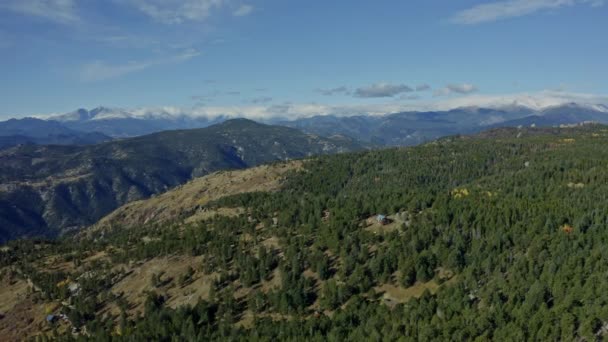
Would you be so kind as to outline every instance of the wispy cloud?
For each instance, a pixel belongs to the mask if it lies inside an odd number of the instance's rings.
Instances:
[[[364,98],[371,98],[392,97],[403,93],[412,92],[413,90],[412,88],[404,84],[378,83],[368,86],[359,88],[355,90],[354,95],[355,97]]]
[[[212,102],[221,97],[225,97],[227,96],[231,97],[235,96],[239,96],[242,94],[241,91],[231,90],[226,91],[215,89],[203,94],[190,96],[191,100],[206,102]],[[208,80],[204,83],[213,84],[218,82],[212,80]],[[212,81],[214,82],[207,82]]]
[[[385,82],[381,82],[357,88],[353,92],[348,86],[341,86],[333,88],[318,88],[314,91],[324,96],[345,95],[361,98],[371,98],[394,97],[400,94],[405,94],[416,91],[417,92],[422,92],[430,90],[431,86],[425,83],[415,87],[411,87],[405,84],[393,84]],[[419,97],[402,95],[400,99],[416,99]]]
[[[515,17],[519,17],[545,10],[550,10],[580,4],[585,4],[596,7],[604,5],[604,0],[509,0],[507,1],[500,1],[480,4],[457,13],[451,18],[452,22],[458,24],[465,24],[469,25],[495,21]]]
[[[37,17],[55,22],[64,24],[75,23],[80,21],[76,11],[76,2],[73,0],[2,0],[0,3],[0,9],[8,10],[25,15]]]
[[[189,21],[203,21],[209,17],[214,10],[218,10],[228,5],[229,0],[116,0],[122,3],[126,3],[132,6],[155,21],[167,24],[180,24]]]
[[[210,98],[204,95],[192,95],[194,96],[190,96],[190,99],[194,101],[205,102],[207,102],[209,99]]]
[[[125,48],[130,49],[137,48],[141,49],[146,48],[170,48],[169,44],[163,44],[159,39],[146,36],[126,33],[120,33],[116,34],[102,35],[87,38],[91,40],[113,48]]]
[[[250,100],[251,103],[256,104],[262,104],[272,102],[273,98],[271,97],[258,97]]]
[[[418,92],[430,90],[431,88],[431,86],[427,84],[421,84],[417,86],[416,86],[415,90]]]
[[[111,64],[101,61],[95,61],[84,65],[80,71],[80,79],[86,82],[93,82],[116,78],[129,74],[142,71],[154,66],[184,62],[200,55],[200,52],[193,50],[189,50],[180,54],[164,58],[153,59],[144,61],[139,61],[120,64]]]
[[[108,79],[117,78],[122,76],[128,74],[144,70],[154,65],[154,62],[131,62],[124,64],[108,64],[102,61],[94,61],[83,66],[80,72],[80,76],[81,80],[89,82],[99,81]]]
[[[246,4],[242,4],[244,5],[240,5],[233,13],[233,15],[238,17],[242,16],[246,16],[250,14],[254,9],[254,7],[250,5]]]
[[[404,94],[399,97],[399,100],[419,100],[421,97],[418,95],[412,95]]]
[[[433,94],[434,97],[448,95],[456,93],[457,94],[469,94],[477,91],[479,89],[474,85],[465,83],[463,84],[450,84],[443,88],[436,90]]]
[[[316,93],[317,92],[325,96],[342,95],[349,95],[350,91],[348,87],[344,86],[340,86],[338,87],[326,89],[321,89],[323,88],[316,89]]]

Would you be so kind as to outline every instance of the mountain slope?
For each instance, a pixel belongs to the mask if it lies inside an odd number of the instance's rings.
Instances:
[[[24,144],[37,144],[82,145],[93,144],[111,140],[111,138],[103,134],[95,132],[81,132],[68,128],[56,121],[49,121],[32,118],[25,118],[21,119],[11,119],[6,121],[0,122],[0,148]]]
[[[131,202],[122,206],[103,218],[92,227],[84,232],[89,233],[114,227],[122,229],[142,226],[149,223],[160,224],[181,219],[187,221],[201,220],[205,217],[212,217],[216,212],[200,210],[207,204],[223,197],[244,193],[248,193],[261,191],[268,192],[279,190],[287,175],[302,168],[302,161],[298,160],[270,165],[263,165],[243,170],[227,171],[219,171],[203,177],[196,178],[171,190],[148,199]]]
[[[573,103],[565,105],[547,108],[535,114],[514,120],[506,121],[496,126],[529,126],[534,125],[538,127],[546,127],[564,125],[570,125],[587,122],[608,123],[608,110],[603,106],[582,106]]]
[[[339,134],[347,135],[359,140],[374,143],[378,145],[397,146],[405,146],[414,145],[433,140],[443,136],[479,132],[495,123],[522,117],[535,113],[531,109],[517,106],[504,109],[479,108],[475,107],[465,108],[459,108],[447,111],[415,112],[407,112],[390,114],[379,116],[352,116],[348,117],[320,116],[290,121],[281,121],[280,124],[301,129],[305,131],[320,135]]]
[[[112,218],[117,227],[48,243],[44,241],[13,241],[0,250],[0,309],[6,313],[0,323],[0,338],[57,332],[69,339],[71,331],[83,338],[106,340],[118,335],[127,340],[370,340],[494,340],[503,341],[548,340],[604,340],[608,335],[608,285],[603,280],[608,271],[605,260],[608,216],[608,149],[608,126],[586,125],[573,128],[528,129],[500,128],[472,136],[451,136],[417,147],[388,149],[310,158],[294,168],[299,172],[278,173],[283,163],[245,171],[216,173],[139,204]],[[43,322],[48,312],[68,316],[50,325]],[[136,229],[123,229],[121,219],[127,225],[134,216]],[[377,214],[386,215],[387,220],[378,220]]]
[[[492,108],[470,107],[458,108],[446,111],[410,112],[397,113],[379,116],[348,116],[344,117],[320,116],[290,121],[280,121],[280,124],[301,129],[307,132],[323,135],[334,134],[344,134],[359,140],[374,143],[378,145],[399,146],[406,146],[419,144],[445,136],[457,134],[470,134],[497,127],[506,127],[529,126],[533,124],[539,127],[548,127],[586,122],[608,123],[608,109],[603,105],[592,106],[570,103],[558,106],[550,107],[539,110],[519,105],[515,105]]]
[[[211,118],[201,117],[193,117],[186,115],[169,113],[165,112],[161,109],[153,112],[136,113],[119,109],[115,109],[104,107],[98,107],[90,110],[81,109],[68,113],[50,117],[50,119],[58,121],[67,127],[78,131],[87,132],[100,132],[113,137],[131,137],[144,135],[166,130],[202,128],[225,121],[224,117]]]
[[[537,120],[537,126],[554,126],[566,123],[570,124],[585,121],[608,123],[608,109],[603,105],[585,105],[570,103],[552,107],[540,108],[536,106],[527,106],[517,103],[487,107],[462,107],[449,110],[400,112],[381,115],[358,115],[344,116],[324,115],[302,118],[271,117],[263,120],[265,123],[281,125],[300,129],[306,132],[323,136],[342,135],[377,145],[398,146],[415,145],[448,135],[473,133],[494,127],[515,126]],[[145,109],[127,110],[99,107],[90,110],[80,109],[73,112],[49,117],[72,129],[85,132],[100,132],[113,137],[131,137],[171,129],[188,129],[205,127],[225,121],[227,117],[223,115],[207,117],[198,113],[181,112],[174,109]]]
[[[18,146],[0,151],[0,240],[38,234],[50,236],[91,224],[124,203],[145,198],[184,183],[193,178],[224,169],[240,169],[274,161],[308,157],[313,155],[343,152],[361,149],[361,145],[344,138],[329,139],[305,134],[295,129],[259,124],[249,120],[240,119],[228,121],[218,125],[196,130],[168,131],[140,137],[90,146]]]

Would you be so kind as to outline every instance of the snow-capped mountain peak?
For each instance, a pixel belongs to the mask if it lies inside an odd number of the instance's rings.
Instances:
[[[608,113],[608,107],[602,104],[589,104],[581,103],[569,102],[558,105],[550,106],[541,109],[541,113],[551,112],[557,110],[561,110],[580,111],[582,110],[599,112],[604,113]]]
[[[118,109],[101,106],[90,110],[82,109],[82,108],[69,113],[49,116],[47,119],[52,120],[63,122],[80,122],[94,120],[117,119],[123,119],[132,118],[135,116],[128,111],[122,109]]]

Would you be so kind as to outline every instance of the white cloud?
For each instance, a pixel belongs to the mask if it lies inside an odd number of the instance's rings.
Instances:
[[[449,95],[454,93],[459,94],[469,94],[477,91],[478,89],[477,87],[471,84],[463,83],[465,84],[450,84],[443,88],[436,90],[433,94],[435,97],[440,96],[444,96]]]
[[[321,115],[349,116],[358,115],[380,115],[408,111],[428,111],[449,110],[464,107],[502,108],[514,106],[522,106],[537,110],[541,110],[545,108],[570,103],[592,106],[608,113],[608,107],[595,106],[601,104],[608,105],[608,95],[596,94],[558,92],[549,90],[539,92],[496,95],[482,95],[478,94],[452,98],[448,98],[437,101],[429,100],[412,100],[405,102],[399,102],[393,101],[385,103],[367,104],[339,104],[335,105],[312,103],[254,104],[237,106],[209,106],[201,105],[190,108],[186,108],[175,106],[153,107],[145,107],[120,110],[120,112],[127,112],[136,117],[149,117],[161,115],[167,117],[198,117],[211,118],[224,117],[233,118],[242,117],[259,120],[275,118],[297,119]],[[486,123],[495,123],[501,121],[501,117],[488,117]],[[42,118],[49,118],[49,114],[38,114],[36,115],[27,115]]]
[[[287,103],[276,105],[267,105],[259,104],[239,106],[200,106],[188,109],[184,109],[177,107],[163,107],[172,108],[172,112],[195,117],[206,117],[213,118],[221,116],[232,117],[244,117],[252,119],[267,119],[279,117],[290,119],[305,118],[320,115],[350,116],[357,115],[380,115],[408,111],[420,111],[449,110],[461,107],[476,107],[499,108],[510,106],[523,106],[538,110],[549,107],[573,102],[584,105],[608,104],[608,95],[569,93],[549,91],[500,95],[471,95],[455,98],[451,98],[439,101],[419,100],[412,100],[405,102],[393,102],[373,104],[353,104],[333,105],[313,103]],[[146,112],[152,113],[156,109],[146,109]],[[487,120],[494,120],[492,117]]]
[[[204,117],[215,118],[220,116],[233,117],[244,117],[252,119],[267,119],[279,117],[293,119],[324,115],[348,116],[357,115],[381,115],[399,112],[410,111],[448,110],[460,107],[500,107],[517,105],[530,107],[534,109],[539,109],[571,102],[582,104],[608,103],[608,96],[588,94],[557,94],[550,92],[544,91],[538,93],[489,96],[470,96],[433,102],[415,101],[404,103],[359,104],[331,105],[312,103],[265,105],[258,104],[250,106],[204,106],[188,109],[182,109],[178,107],[164,107],[173,108],[171,112],[196,117]],[[153,113],[154,109],[147,109],[146,112]]]
[[[246,4],[239,6],[233,13],[234,16],[246,16],[250,14],[253,11],[254,7],[250,5]]]
[[[203,21],[209,17],[214,10],[220,9],[228,4],[229,0],[117,0],[122,3],[126,3],[134,7],[138,10],[156,21],[167,24],[180,24],[189,21]]]
[[[8,10],[25,15],[37,17],[64,24],[74,23],[79,21],[79,18],[76,12],[76,4],[74,0],[2,0],[0,3],[0,9]]]
[[[586,4],[595,7],[602,6],[605,0],[509,0],[507,1],[500,1],[481,4],[459,12],[454,15],[451,19],[453,23],[469,25],[495,21],[515,17],[523,16],[535,13],[544,10],[550,10],[578,4]]]
[[[200,52],[193,50],[188,50],[183,53],[165,58],[154,59],[143,61],[139,61],[120,64],[111,64],[101,61],[94,61],[83,66],[80,71],[80,77],[82,81],[91,82],[100,81],[120,77],[132,73],[144,70],[154,66],[184,62],[200,55]]]
[[[498,95],[471,95],[446,99],[434,102],[419,103],[422,108],[426,108],[440,110],[447,110],[460,107],[489,107],[491,108],[509,106],[523,106],[538,110],[548,107],[560,105],[568,103],[575,103],[585,105],[608,104],[608,95],[580,93],[571,93],[559,91],[548,90],[544,90],[539,92]]]

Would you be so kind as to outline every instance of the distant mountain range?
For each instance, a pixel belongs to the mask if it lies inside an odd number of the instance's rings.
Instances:
[[[516,104],[491,108],[475,107],[466,107],[443,111],[405,112],[382,115],[367,115],[345,116],[322,115],[306,118],[291,119],[279,117],[269,118],[260,121],[269,124],[276,124],[300,129],[306,132],[323,136],[330,136],[336,134],[345,135],[364,142],[390,146],[413,145],[448,135],[474,133],[490,128],[505,126],[555,126],[590,121],[608,123],[608,107],[601,105],[585,105],[571,103],[562,105],[540,109]],[[221,116],[211,118],[194,116],[162,109],[154,111],[140,110],[131,111],[101,107],[90,110],[80,109],[70,113],[48,117],[71,130],[82,132],[99,132],[115,138],[131,137],[165,130],[201,128],[225,121],[229,117]]]
[[[185,129],[202,128],[225,121],[230,118],[220,116],[216,118],[194,117],[189,115],[172,113],[160,109],[154,112],[138,111],[128,111],[121,109],[113,109],[105,107],[99,107],[91,110],[81,109],[69,113],[52,116],[49,119],[60,122],[65,126],[74,130],[86,132],[100,132],[113,137],[130,137],[148,134],[166,130]]]
[[[407,112],[378,116],[353,116],[347,117],[325,116],[318,116],[290,121],[280,121],[279,124],[300,129],[304,131],[321,135],[340,134],[350,136],[361,141],[387,146],[401,146],[414,145],[449,135],[475,133],[491,128],[500,127],[535,126],[549,127],[586,122],[608,123],[608,108],[602,105],[594,106],[586,106],[573,104],[564,105],[537,110],[522,106],[509,106],[497,108],[464,107],[446,111],[416,112]]]
[[[357,150],[370,147],[415,145],[448,135],[473,133],[501,126],[556,126],[590,122],[608,123],[608,108],[602,105],[590,106],[571,103],[539,110],[523,106],[492,108],[466,107],[447,111],[407,112],[376,116],[318,116],[293,120],[275,118],[266,120],[281,126],[271,126],[244,119],[208,118],[193,118],[184,114],[131,112],[100,107],[92,110],[80,110],[42,120],[30,118],[0,122],[0,169],[0,241],[16,237],[42,234],[50,236],[91,224],[122,204],[163,192],[196,177],[220,170],[245,168],[273,161]],[[189,130],[168,130],[177,128],[207,126]],[[163,132],[141,135],[157,131]]]
[[[119,140],[88,146],[22,145],[0,150],[0,242],[17,237],[38,235],[55,236],[64,232],[92,224],[102,217],[123,204],[166,191],[191,179],[220,170],[245,168],[261,164],[317,155],[360,150],[363,146],[349,138],[337,136],[328,138],[303,133],[297,129],[266,125],[243,119],[235,119],[209,127],[200,129],[167,131],[139,137]]]
[[[493,126],[510,126],[514,127],[521,126],[533,126],[546,127],[553,126],[568,125],[585,122],[608,123],[608,107],[603,105],[591,106],[583,106],[572,103],[565,105],[547,108],[541,111],[528,116],[496,124]]]
[[[11,119],[0,123],[0,148],[22,144],[47,144],[70,145],[82,145],[93,144],[111,140],[112,138],[102,133],[81,131],[71,129],[56,121],[31,118],[25,118],[21,119]]]

